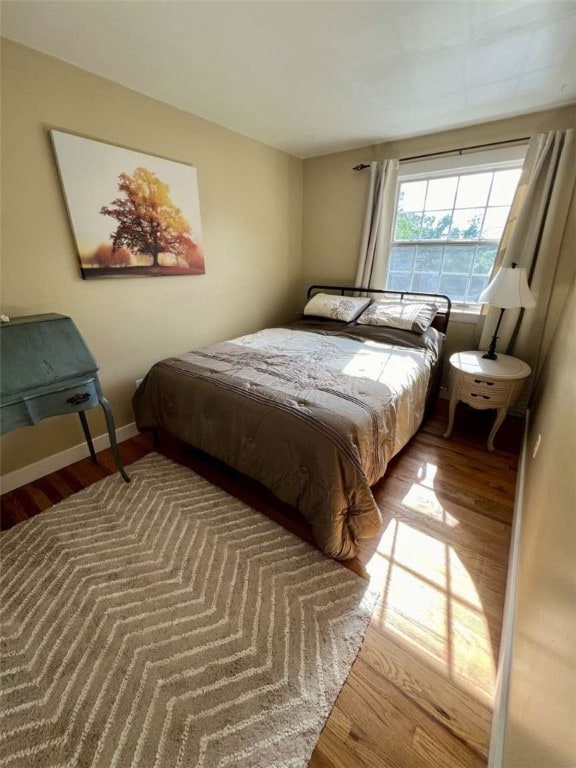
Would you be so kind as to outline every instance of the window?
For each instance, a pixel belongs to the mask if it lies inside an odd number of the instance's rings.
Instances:
[[[465,172],[455,170],[415,177],[400,177],[395,220],[388,270],[387,288],[391,290],[409,290],[447,294],[457,304],[474,304],[489,281],[498,247],[521,172],[521,161],[505,167],[500,166]]]

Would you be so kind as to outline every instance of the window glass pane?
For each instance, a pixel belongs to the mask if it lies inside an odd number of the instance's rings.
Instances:
[[[441,292],[448,294],[454,302],[474,303],[489,281],[497,253],[498,246],[521,173],[521,168],[504,168],[460,175],[455,170],[449,175],[400,183],[393,243],[391,248],[387,286],[390,290],[404,291]]]
[[[478,246],[475,257],[472,272],[478,275],[489,275],[493,266],[497,251],[497,245],[490,245],[488,246]]]
[[[439,272],[442,264],[442,256],[444,247],[442,245],[436,246],[428,246],[420,245],[416,247],[416,256],[414,264],[414,270],[420,272]]]
[[[484,213],[484,209],[480,208],[473,208],[464,210],[455,210],[453,216],[452,223],[452,227],[450,231],[450,239],[478,239],[483,218]]]
[[[489,239],[500,240],[507,218],[509,209],[506,205],[502,207],[488,208],[486,214],[482,231],[482,239]]]
[[[397,216],[394,239],[399,240],[415,240],[419,238],[422,216],[422,212],[414,213],[399,212]]]
[[[486,205],[492,177],[492,172],[487,173],[471,174],[460,177],[456,202],[456,208],[469,208]]]
[[[453,208],[458,178],[458,176],[449,178],[431,179],[428,184],[428,190],[426,196],[425,211],[449,209]]]
[[[406,271],[411,272],[414,267],[414,246],[404,246],[394,245],[391,250],[390,270],[394,272],[402,272]]]
[[[509,206],[512,204],[513,198],[521,173],[521,169],[512,169],[508,170],[495,172],[494,179],[490,195],[489,202],[489,206],[497,206],[504,205]]]
[[[439,293],[441,293],[449,295],[453,301],[465,301],[466,290],[468,279],[466,276],[450,275],[441,275],[439,283]]]
[[[451,211],[446,210],[442,211],[437,211],[433,213],[425,213],[423,219],[420,240],[441,240],[447,238],[450,226],[451,218]]]
[[[406,290],[410,290],[412,275],[410,272],[402,273],[397,273],[389,272],[386,288],[390,290],[402,291]]]
[[[464,273],[468,275],[470,273],[474,257],[475,245],[469,246],[455,247],[447,246],[445,252],[443,268],[443,273]]]
[[[479,296],[483,289],[487,286],[489,281],[487,277],[474,276],[470,278],[467,294],[467,302],[477,302]]]
[[[400,187],[398,207],[398,211],[423,211],[427,183],[426,179],[422,181],[406,182],[401,184]]]
[[[412,279],[411,290],[423,292],[436,292],[438,283],[438,275],[434,273],[415,273]]]

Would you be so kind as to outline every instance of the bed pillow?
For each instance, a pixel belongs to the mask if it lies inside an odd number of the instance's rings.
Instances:
[[[366,308],[371,302],[371,298],[362,298],[333,295],[318,293],[309,300],[304,309],[304,316],[323,317],[348,323],[354,321]]]
[[[361,325],[368,325],[383,326],[411,331],[417,333],[422,333],[430,326],[437,312],[436,304],[408,302],[393,302],[385,301],[374,301],[357,319],[357,323]]]

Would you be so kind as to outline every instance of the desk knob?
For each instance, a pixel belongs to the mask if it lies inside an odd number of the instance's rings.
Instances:
[[[90,399],[90,393],[79,393],[70,397],[65,401],[73,405],[78,405],[83,403]]]

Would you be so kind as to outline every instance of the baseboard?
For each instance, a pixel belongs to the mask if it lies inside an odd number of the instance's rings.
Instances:
[[[0,488],[2,493],[6,493],[22,486],[89,456],[89,450],[86,443],[82,443],[29,465],[1,476],[0,481]],[[137,435],[138,431],[134,422],[116,429],[116,439],[118,443]],[[96,451],[104,450],[110,446],[109,435],[106,433],[92,439]]]
[[[522,527],[523,495],[528,450],[527,439],[530,413],[527,409],[522,449],[517,478],[515,499],[507,577],[505,601],[504,605],[498,669],[496,683],[488,760],[488,768],[502,768],[503,764],[505,735],[510,683],[511,661],[520,549],[520,540]]]

